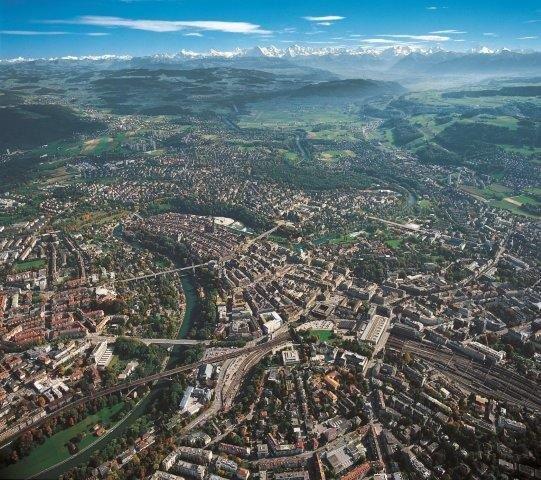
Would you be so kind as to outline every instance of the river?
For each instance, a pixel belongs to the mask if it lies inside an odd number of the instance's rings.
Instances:
[[[47,479],[57,478],[68,471],[90,460],[95,452],[104,448],[106,444],[115,439],[122,437],[128,429],[138,418],[144,414],[147,406],[157,393],[159,389],[155,389],[139,402],[136,406],[124,419],[120,420],[121,424],[112,431],[101,438],[86,450],[68,459],[64,463],[44,472],[33,478],[46,480]]]
[[[159,387],[155,387],[147,396],[137,404],[135,408],[122,419],[120,424],[85,450],[69,458],[63,463],[50,469],[33,478],[42,479],[58,478],[61,475],[74,468],[89,461],[95,452],[104,448],[106,444],[113,440],[121,437],[135,421],[145,413],[147,406],[157,394]],[[198,300],[195,279],[191,273],[181,276],[181,282],[185,297],[185,309],[182,324],[178,332],[177,338],[186,338],[191,330],[195,317],[200,309],[197,308]],[[173,368],[182,358],[182,353],[186,346],[174,346],[170,353],[170,357],[167,368]],[[120,224],[114,229],[113,236],[126,241],[122,235],[122,226]],[[130,243],[133,248],[142,248],[137,245]]]

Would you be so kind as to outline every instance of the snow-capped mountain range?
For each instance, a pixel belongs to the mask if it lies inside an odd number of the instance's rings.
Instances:
[[[197,52],[184,49],[174,54],[156,54],[145,57],[138,57],[159,60],[220,58],[229,59],[248,57],[275,58],[317,57],[332,56],[365,56],[378,58],[391,57],[404,57],[414,53],[428,56],[438,53],[444,53],[458,57],[472,54],[495,55],[507,52],[512,52],[518,54],[527,54],[535,52],[523,50],[494,49],[484,46],[464,52],[448,51],[438,48],[429,48],[418,46],[398,45],[384,48],[348,47],[310,47],[295,44],[282,49],[275,46],[257,46],[250,48],[239,48],[229,51],[223,51],[212,49],[205,52]],[[44,58],[29,58],[21,57],[9,59],[0,59],[0,63],[20,63],[40,60],[45,61],[96,61],[113,60],[126,61],[137,57],[130,55],[119,55],[107,54],[105,55],[68,56]]]
[[[328,46],[317,48],[299,45],[292,45],[284,48],[278,48],[274,46],[260,46],[244,49],[239,48],[229,51],[211,50],[203,53],[185,50],[172,54],[158,54],[142,57],[127,55],[68,56],[42,59],[19,58],[6,60],[0,60],[0,64],[24,65],[30,62],[55,65],[60,67],[64,65],[93,65],[97,68],[160,68],[164,65],[177,65],[181,68],[231,67],[275,72],[302,68],[306,72],[324,72],[343,78],[407,79],[421,76],[450,77],[475,75],[480,76],[518,76],[531,75],[536,76],[541,74],[541,52],[520,50],[494,49],[483,47],[465,52],[450,51],[439,48],[428,48],[402,45],[387,47],[364,48],[332,47]]]

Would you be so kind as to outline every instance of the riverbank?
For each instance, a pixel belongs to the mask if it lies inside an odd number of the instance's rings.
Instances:
[[[122,436],[127,429],[139,418],[145,413],[147,407],[155,397],[159,389],[159,387],[152,390],[125,418],[121,420],[122,424],[117,426],[83,452],[80,452],[58,465],[55,465],[34,478],[44,480],[51,478],[57,478],[68,471],[82,464],[86,463],[91,459],[95,452],[105,447],[106,444]],[[195,284],[195,280],[191,275],[181,276],[182,287],[185,295],[186,305],[182,323],[177,334],[177,339],[186,338],[192,327],[196,315],[198,311],[197,306],[198,298]],[[183,357],[183,350],[187,347],[181,346],[174,346],[170,352],[170,358],[166,368],[172,368],[177,365]]]
[[[50,466],[68,459],[72,456],[69,452],[66,445],[70,440],[80,434],[84,435],[78,446],[80,452],[92,446],[99,439],[93,435],[93,427],[97,424],[105,425],[110,429],[114,428],[114,424],[111,423],[111,419],[122,410],[125,402],[121,402],[110,407],[106,407],[94,414],[88,416],[84,419],[71,427],[60,431],[56,433],[32,450],[29,455],[20,459],[16,464],[10,465],[0,470],[0,478],[19,479],[29,478],[39,473]],[[121,418],[119,422],[124,421]]]
[[[146,412],[146,408],[153,399],[159,390],[159,387],[154,389],[135,406],[127,415],[111,426],[103,437],[97,438],[88,434],[79,445],[79,452],[73,455],[68,452],[65,443],[87,427],[100,422],[92,417],[99,416],[101,411],[94,415],[86,418],[72,427],[57,433],[33,450],[30,455],[0,471],[0,478],[19,479],[29,478],[44,479],[57,478],[70,470],[88,462],[96,452],[104,448],[109,442],[122,437],[129,427]],[[198,300],[195,278],[190,274],[181,277],[181,281],[186,304],[182,322],[177,334],[177,338],[187,338],[198,312]],[[175,366],[182,360],[185,347],[176,345],[170,352],[170,356],[167,368]],[[115,233],[118,238],[125,241],[120,228]]]
[[[185,298],[185,310],[182,322],[177,335],[177,339],[182,339],[187,338],[190,331],[194,323],[195,317],[197,313],[197,305],[199,300],[197,294],[197,290],[194,277],[191,275],[186,274],[181,277],[181,283]]]
[[[60,464],[52,466],[33,478],[44,480],[54,478],[58,478],[63,474],[70,470],[90,461],[95,452],[104,448],[106,444],[117,438],[121,438],[132,424],[142,415],[144,414],[147,406],[157,391],[156,389],[146,396],[122,419],[104,436],[84,451],[78,453]]]

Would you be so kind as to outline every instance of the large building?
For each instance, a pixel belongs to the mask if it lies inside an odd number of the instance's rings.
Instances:
[[[299,363],[300,361],[299,354],[297,350],[292,349],[288,349],[283,351],[282,352],[282,356],[283,364],[286,366],[294,365]]]
[[[389,324],[389,318],[378,315],[373,315],[365,329],[362,334],[360,340],[365,341],[374,345],[378,345]]]

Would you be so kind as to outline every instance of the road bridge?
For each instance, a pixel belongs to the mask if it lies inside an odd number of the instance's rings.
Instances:
[[[137,340],[147,345],[155,344],[156,345],[187,345],[185,346],[204,344],[208,344],[211,342],[207,340],[185,339],[152,338],[143,338],[127,336],[106,335],[90,334],[86,337],[91,343],[98,343],[106,340],[109,343],[115,343],[118,338],[128,338]]]
[[[195,269],[215,265],[232,259],[236,256],[234,252],[233,253],[224,257],[193,265],[159,271],[141,275],[139,275],[123,279],[116,279],[115,283],[125,283],[150,278],[156,278],[163,275],[177,273],[191,270],[195,272]],[[239,248],[241,250],[249,248],[254,243],[264,238],[273,233],[286,222],[279,220],[275,226],[253,238],[249,239],[246,243],[240,245]]]
[[[56,409],[43,415],[36,415],[30,419],[24,419],[17,425],[12,427],[0,436],[1,449],[23,433],[36,427],[46,421],[56,417],[62,413],[92,400],[124,391],[131,390],[135,388],[164,379],[170,378],[178,374],[193,370],[198,368],[202,365],[210,363],[220,363],[226,360],[234,358],[238,356],[259,352],[267,351],[289,341],[289,331],[276,336],[267,342],[253,346],[235,349],[219,355],[192,363],[156,373],[142,378],[93,391],[88,395],[74,399],[60,406]]]
[[[164,275],[181,272],[183,271],[194,270],[205,266],[209,266],[216,263],[214,260],[202,263],[188,266],[171,269],[136,276],[118,280],[115,281],[118,283],[125,283],[139,280],[149,278],[155,278]]]

